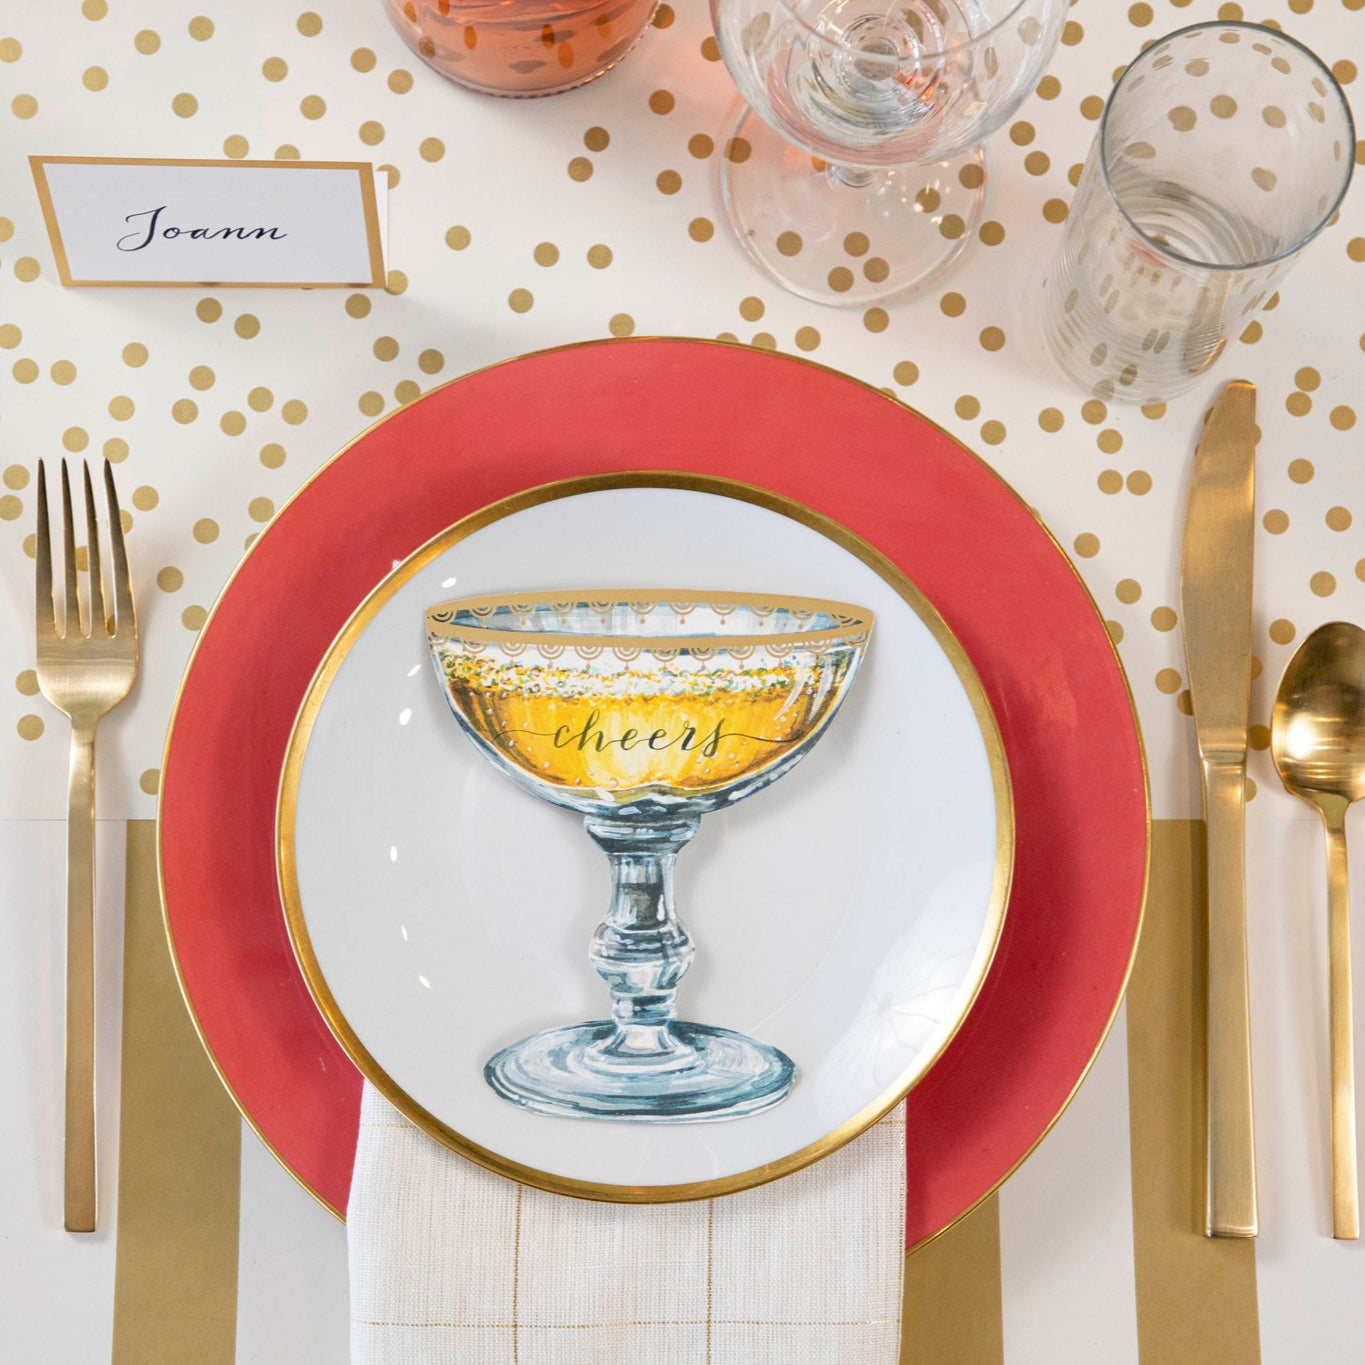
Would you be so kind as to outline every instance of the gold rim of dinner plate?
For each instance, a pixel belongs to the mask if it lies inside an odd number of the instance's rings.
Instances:
[[[235,566],[219,592],[196,639],[174,698],[162,758],[162,781],[157,803],[157,876],[170,955],[187,1011],[216,1073],[247,1124],[281,1165],[319,1203],[344,1222],[345,1214],[298,1174],[264,1133],[224,1073],[208,1041],[187,989],[170,924],[162,856],[163,810],[167,764],[183,691],[196,661],[200,643],[210,630],[219,608],[256,547],[277,521],[329,467],[385,422],[404,410],[400,407],[370,423],[315,470],[279,508]],[[908,1250],[929,1244],[969,1215],[1000,1189],[1058,1123],[1089,1073],[1114,1025],[1130,979],[1145,916],[1150,880],[1151,819],[1150,782],[1146,751],[1131,686],[1114,642],[1105,629],[1105,637],[1125,690],[1138,744],[1144,799],[1144,875],[1138,922],[1124,975],[1112,1008],[1090,1056],[1067,1095],[1033,1143],[1005,1173],[968,1206]],[[937,422],[883,388],[801,355],[770,351],[779,358],[846,381],[903,409],[949,440],[1036,517],[1038,527],[1070,570],[1101,626],[1105,620],[1092,593],[1061,544],[1008,481],[985,460]],[[535,357],[599,346],[631,346],[673,342],[749,352],[754,348],[736,342],[681,336],[600,338],[535,350],[478,367],[437,386],[421,397],[465,380]]]
[[[899,1104],[955,1037],[982,988],[1002,932],[1012,876],[1015,838],[1011,790],[1002,739],[985,691],[963,646],[920,589],[889,558],[831,518],[782,495],[740,481],[682,471],[631,471],[582,476],[533,487],[488,505],[447,527],[394,568],[361,602],[331,645],[309,684],[291,732],[280,779],[276,827],[277,878],[287,928],[310,994],[341,1046],[368,1081],[411,1122],[444,1145],[493,1172],[552,1193],[618,1204],[667,1203],[719,1197],[773,1181],[818,1161],[853,1139]],[[965,980],[968,995],[932,1055],[918,1059],[872,1100],[824,1136],[769,1163],[709,1180],[641,1186],[612,1184],[562,1175],[512,1160],[480,1144],[430,1112],[402,1088],[366,1048],[331,991],[313,949],[298,886],[295,839],[298,791],[308,744],[331,685],[356,642],[387,602],[428,564],[478,530],[530,508],[593,492],[627,488],[670,488],[732,498],[782,515],[819,533],[862,562],[889,584],[924,624],[952,666],[972,708],[989,762],[996,826],[995,868],[985,920]]]

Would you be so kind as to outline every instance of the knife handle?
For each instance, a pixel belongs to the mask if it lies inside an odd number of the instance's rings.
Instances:
[[[1206,1236],[1254,1238],[1258,1231],[1255,1163],[1246,925],[1244,756],[1234,762],[1203,759],[1204,790],[1207,837],[1208,925],[1207,1003],[1208,1007]]]

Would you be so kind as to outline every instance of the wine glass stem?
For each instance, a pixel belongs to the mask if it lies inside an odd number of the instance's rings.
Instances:
[[[677,988],[694,955],[694,947],[677,915],[673,898],[673,871],[677,853],[697,832],[699,817],[684,817],[650,826],[589,816],[584,822],[588,833],[608,856],[613,881],[612,900],[605,919],[598,927],[590,947],[590,961],[610,987],[615,1034],[599,1049],[607,1057],[662,1060],[692,1051],[672,1035],[669,1026],[674,1019]]]

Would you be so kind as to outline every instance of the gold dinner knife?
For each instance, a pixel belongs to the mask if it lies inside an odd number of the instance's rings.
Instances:
[[[1229,382],[1215,405],[1197,450],[1188,498],[1181,559],[1182,628],[1200,761],[1207,837],[1207,995],[1208,1017],[1206,1176],[1206,1236],[1255,1237],[1258,1230],[1255,1166],[1246,921],[1244,793],[1251,680],[1254,496],[1255,388],[1249,382]]]

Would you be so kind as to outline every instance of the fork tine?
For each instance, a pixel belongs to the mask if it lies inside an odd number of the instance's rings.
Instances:
[[[106,460],[104,464],[104,477],[110,525],[110,548],[113,568],[112,583],[116,606],[115,634],[127,630],[136,633],[136,617],[120,511],[111,464]]]
[[[38,482],[37,486],[38,518],[35,550],[36,572],[36,605],[35,618],[37,635],[40,640],[55,635],[55,608],[53,588],[49,516],[44,464],[40,458],[38,465]]]
[[[92,636],[98,633],[109,634],[109,624],[106,613],[102,580],[99,531],[95,510],[95,502],[88,462],[83,461],[83,477],[89,577],[89,629]]]
[[[64,582],[65,638],[73,639],[81,634],[81,627],[72,501],[67,463],[63,458],[61,466],[62,479],[64,568]]]

